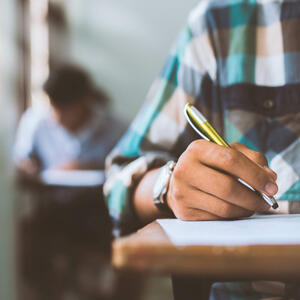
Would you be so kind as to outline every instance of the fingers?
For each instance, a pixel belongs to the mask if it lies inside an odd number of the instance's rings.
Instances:
[[[188,202],[188,204],[208,211],[216,214],[220,216],[225,217],[224,215],[218,213],[209,207],[209,205],[221,205],[221,211],[225,207],[229,209],[229,207],[233,209],[233,215],[229,217],[237,216],[241,213],[242,217],[244,214],[249,215],[244,210],[255,212],[255,211],[262,212],[269,209],[269,205],[258,195],[229,175],[223,173],[203,165],[200,164],[191,166],[189,171],[194,175],[190,178],[185,178],[181,177],[178,181],[182,181],[185,185],[189,185],[191,189],[198,190],[199,194],[205,193],[217,198],[211,203],[207,203],[201,202],[201,207],[195,202]],[[185,190],[178,184],[176,194],[177,198],[184,195],[180,194]],[[195,193],[193,193],[193,197],[190,196],[191,192],[189,192],[188,199],[196,199]],[[240,207],[243,210],[239,210],[234,206]],[[174,177],[178,176],[177,172],[175,172]],[[206,197],[207,201],[212,198]],[[226,203],[222,204],[220,203],[225,201]],[[220,202],[216,200],[221,199]]]
[[[263,167],[252,161],[247,156],[235,149],[217,145],[213,143],[203,140],[198,140],[189,145],[189,150],[199,162],[208,166],[228,173],[238,178],[240,178],[256,189],[267,194],[267,195],[272,196],[277,193],[278,189],[272,174]]]
[[[236,179],[240,178],[257,190],[270,196],[276,194],[278,188],[276,184],[276,173],[268,168],[266,158],[261,154],[248,148],[241,144],[233,144],[231,148],[220,146],[204,140],[199,140],[193,142],[181,156],[178,161],[172,175],[167,196],[167,202],[173,211],[175,216],[183,220],[207,220],[232,219],[251,216],[255,212],[264,212],[270,208],[258,193],[257,194]]]
[[[200,209],[201,205],[196,204],[200,200],[199,195],[195,189],[193,194],[191,194],[192,189],[182,180],[177,177],[177,178],[172,177],[167,195],[167,201],[168,205],[172,210],[175,216],[179,219],[186,221],[196,221],[200,220],[204,221],[217,220],[223,219],[222,218],[214,214],[207,211]],[[202,197],[201,197],[203,201],[209,200],[204,198],[204,192]],[[191,201],[190,205],[187,200]],[[213,205],[213,203],[210,204]]]
[[[277,178],[277,176],[276,172],[275,172],[267,166],[264,166],[264,169],[271,175],[275,182],[276,182]]]
[[[186,204],[193,208],[199,209],[209,213],[220,218],[225,219],[232,219],[242,217],[248,217],[253,215],[254,211],[249,210],[235,205],[218,198],[210,194],[208,194],[197,189],[193,189],[189,196],[189,200]]]
[[[234,142],[236,143],[231,143],[230,146],[235,149],[242,153],[251,160],[260,165],[261,166],[268,166],[268,162],[265,156],[261,153],[253,150],[244,145],[245,144]]]
[[[175,211],[174,213],[177,218],[182,220],[183,221],[199,221],[197,220],[206,221],[221,220],[223,219],[215,215],[209,213],[205,211],[193,208],[186,208],[183,210],[179,211]]]
[[[259,165],[265,168],[265,169],[273,178],[275,182],[277,179],[277,174],[272,170],[268,167],[268,162],[266,158],[262,153],[252,150],[246,146],[244,144],[235,142],[230,144],[232,148],[233,148],[244,154],[246,156],[251,160],[258,164]]]

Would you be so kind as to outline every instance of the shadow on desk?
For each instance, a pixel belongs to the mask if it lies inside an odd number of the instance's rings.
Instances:
[[[109,264],[110,260],[112,233],[111,222],[103,198],[101,185],[75,187],[50,185],[40,181],[30,182],[19,182],[18,211],[18,231],[19,265],[20,272],[19,281],[19,298],[23,300],[72,299],[84,300],[95,299],[113,299],[113,291],[115,282],[114,273]]]

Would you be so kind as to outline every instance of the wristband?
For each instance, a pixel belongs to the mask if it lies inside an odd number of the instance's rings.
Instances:
[[[152,193],[153,197],[153,201],[155,205],[159,210],[166,211],[171,211],[167,204],[165,197],[167,193],[169,186],[171,176],[176,164],[174,161],[169,161],[167,164],[162,167],[161,168],[158,173],[157,177],[153,186],[153,191]]]

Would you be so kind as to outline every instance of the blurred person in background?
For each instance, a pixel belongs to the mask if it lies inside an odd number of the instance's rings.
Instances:
[[[50,108],[40,108],[30,107],[22,116],[17,133],[14,152],[15,161],[18,169],[22,174],[32,177],[38,175],[40,171],[48,169],[71,170],[82,169],[103,169],[105,156],[112,148],[122,133],[121,124],[108,113],[107,106],[108,98],[104,93],[96,88],[87,74],[77,66],[63,65],[52,70],[44,88],[50,99]]]
[[[47,170],[103,170],[105,157],[122,133],[121,123],[112,117],[108,111],[108,97],[95,87],[87,73],[77,66],[63,64],[52,69],[43,88],[50,98],[50,107],[31,107],[23,114],[19,126],[15,143],[14,156],[16,164],[21,176],[22,200],[19,205],[22,215],[19,221],[20,268],[21,272],[22,300],[45,299],[56,299],[60,300],[69,299],[112,299],[113,289],[111,280],[105,281],[106,276],[113,276],[109,263],[111,237],[111,223],[102,196],[102,188],[100,184],[95,186],[52,186],[40,180],[40,172]]]

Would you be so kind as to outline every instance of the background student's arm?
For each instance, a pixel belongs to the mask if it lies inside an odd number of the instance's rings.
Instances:
[[[25,176],[30,178],[34,178],[40,173],[41,165],[35,147],[35,135],[40,123],[42,117],[40,112],[36,111],[32,108],[29,108],[23,115],[19,123],[16,135],[14,146],[14,150],[13,155],[16,168],[20,176]]]

